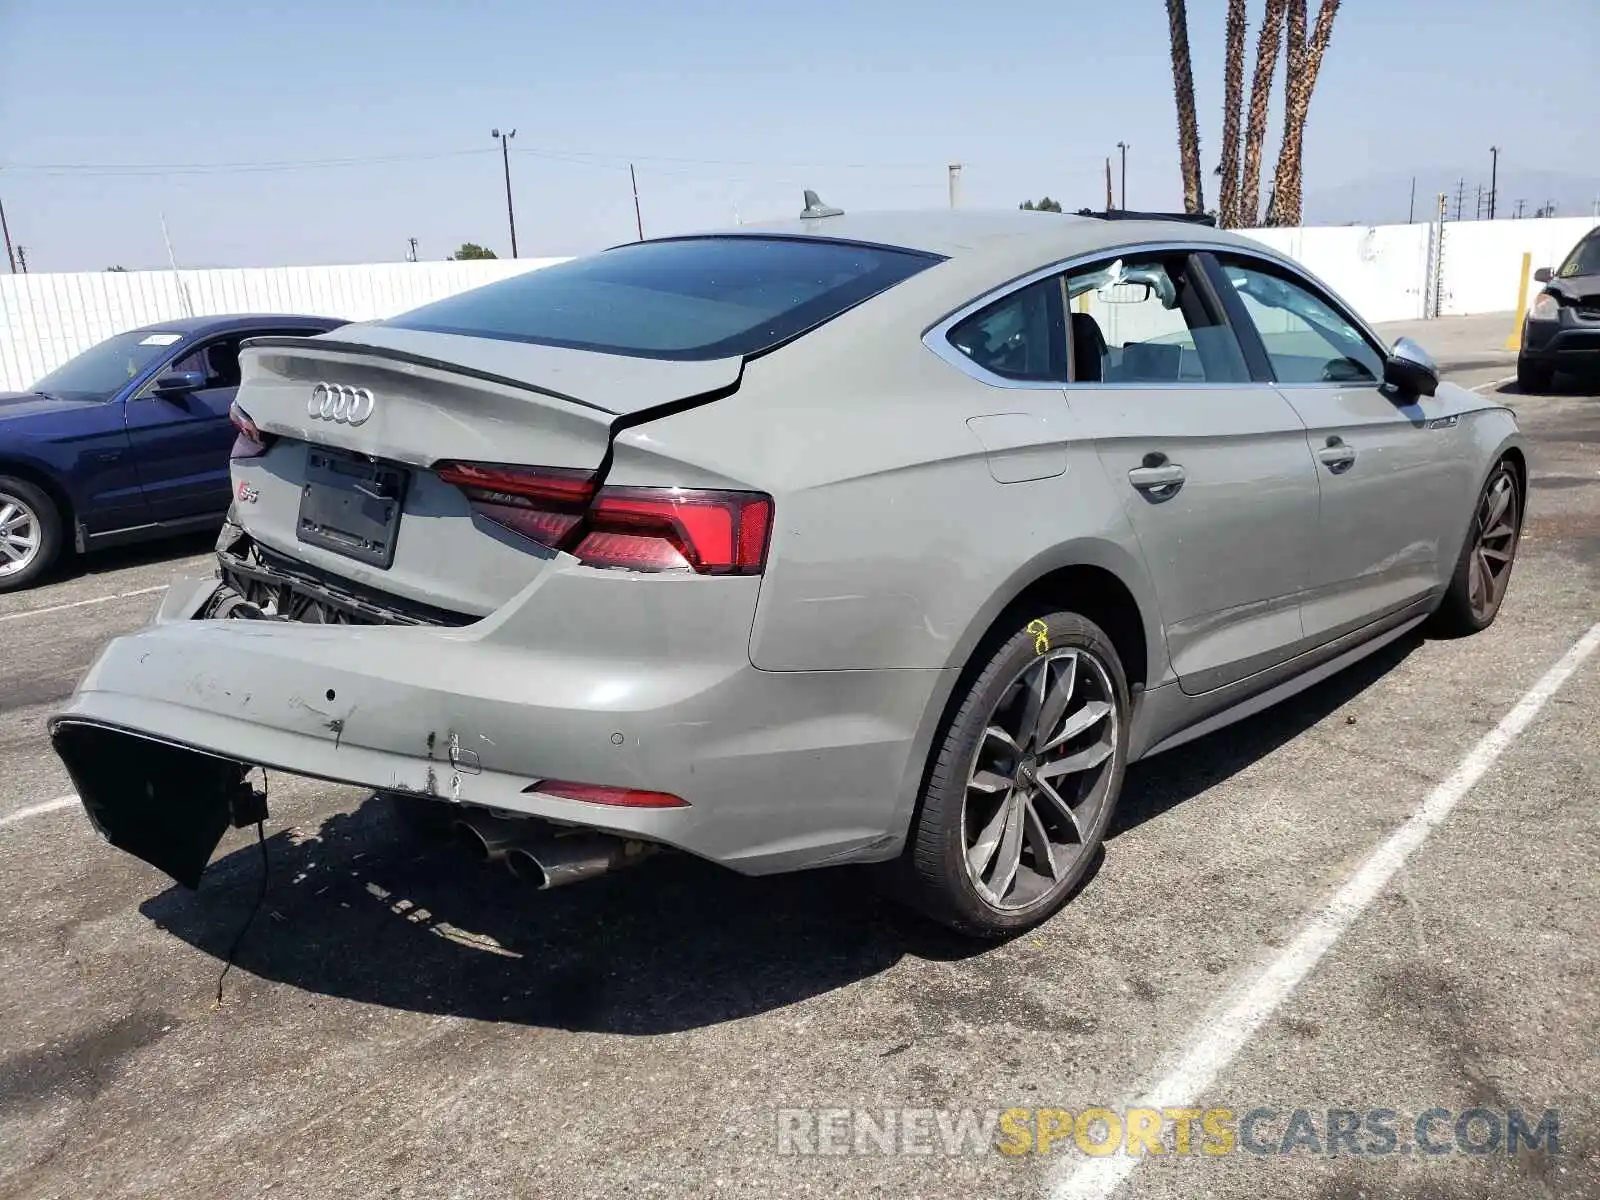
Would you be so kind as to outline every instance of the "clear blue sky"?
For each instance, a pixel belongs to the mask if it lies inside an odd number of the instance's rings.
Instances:
[[[181,265],[259,265],[400,259],[415,235],[425,258],[441,258],[466,239],[508,252],[501,165],[491,126],[516,126],[512,167],[521,254],[574,254],[633,237],[627,162],[636,162],[647,235],[797,213],[802,185],[847,208],[943,205],[947,162],[964,162],[963,203],[1003,207],[1045,192],[1077,206],[1102,200],[1102,159],[1129,141],[1129,205],[1175,207],[1180,198],[1163,0],[1021,0],[982,6],[879,0],[788,0],[784,3],[500,0],[281,0],[258,6],[223,0],[0,0],[0,191],[15,238],[39,271],[165,265],[159,218],[164,212]],[[1502,146],[1502,174],[1538,169],[1600,174],[1600,2],[1594,0],[1344,0],[1313,107],[1307,154],[1307,193],[1368,177],[1483,164],[1491,142]],[[1190,21],[1207,171],[1216,163],[1224,0],[1190,0]],[[143,171],[131,168],[409,156],[435,157],[280,170]],[[41,169],[49,165],[108,167],[103,173]]]

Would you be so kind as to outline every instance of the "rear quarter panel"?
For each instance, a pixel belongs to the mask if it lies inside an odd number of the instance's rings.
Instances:
[[[754,666],[775,672],[960,666],[1006,603],[1053,567],[1085,563],[1113,569],[1153,619],[1149,587],[1126,520],[1088,441],[1082,441],[1061,390],[997,388],[969,378],[935,356],[919,342],[922,329],[886,320],[847,318],[748,365],[735,396],[642,426],[619,437],[610,482],[751,486],[775,496],[775,526],[749,647]],[[1002,414],[1006,462],[994,465],[970,418]],[[1152,659],[1162,654],[1159,630],[1146,620]],[[1161,680],[1166,668],[1150,663],[1146,679]]]

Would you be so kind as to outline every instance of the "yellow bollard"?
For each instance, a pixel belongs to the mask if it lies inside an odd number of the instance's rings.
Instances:
[[[1504,348],[1509,351],[1519,351],[1521,347],[1521,339],[1527,307],[1528,291],[1531,269],[1531,253],[1525,252],[1522,258],[1522,267],[1514,329],[1506,341]]]

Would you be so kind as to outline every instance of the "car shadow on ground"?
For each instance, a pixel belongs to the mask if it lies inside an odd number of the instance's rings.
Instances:
[[[860,867],[755,879],[686,856],[666,855],[578,886],[538,892],[501,866],[482,864],[450,842],[430,843],[407,833],[382,800],[373,798],[350,813],[331,816],[305,841],[280,832],[266,841],[271,869],[268,896],[235,961],[245,971],[316,993],[414,1011],[558,1028],[639,1035],[699,1028],[779,1008],[876,975],[908,953],[931,959],[957,959],[985,949],[898,910],[883,898]],[[140,906],[157,925],[220,959],[224,958],[256,898],[261,869],[259,849],[252,844],[214,862],[197,894],[174,887]]]
[[[1120,801],[1107,835],[1108,841],[1162,814],[1255,763],[1321,721],[1388,673],[1426,641],[1425,635],[1413,630],[1330,678],[1262,712],[1213,734],[1129,767]]]
[[[89,576],[110,575],[132,568],[176,561],[184,558],[211,553],[215,547],[221,524],[220,519],[216,528],[175,537],[121,546],[86,554],[66,554],[40,582],[57,583]]]
[[[1556,376],[1549,387],[1536,392],[1527,392],[1513,379],[1502,382],[1492,388],[1489,394],[1536,399],[1543,397],[1568,397],[1589,398],[1600,390],[1600,373],[1592,377],[1563,373]]]
[[[537,893],[502,867],[481,865],[455,845],[426,843],[406,834],[386,803],[371,798],[352,812],[332,815],[316,831],[286,830],[267,839],[270,889],[235,959],[241,970],[314,993],[406,1010],[565,1029],[643,1035],[703,1027],[780,1008],[879,974],[906,956],[949,962],[981,953],[993,945],[956,936],[896,907],[864,868],[842,868],[755,879],[682,856],[665,856],[576,887]],[[1413,635],[1265,714],[1130,770],[1111,837],[1165,812],[1278,748],[1376,681],[1421,641]],[[196,894],[175,887],[141,904],[141,912],[159,927],[223,960],[255,903],[261,875],[260,850],[250,844],[216,861]]]

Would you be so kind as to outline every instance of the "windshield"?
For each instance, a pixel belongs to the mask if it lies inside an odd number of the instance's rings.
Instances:
[[[1600,275],[1600,234],[1591,234],[1578,243],[1562,265],[1558,273],[1559,278],[1572,278],[1582,276]]]
[[[167,354],[183,337],[182,333],[134,331],[114,336],[90,348],[37,381],[31,390],[47,394],[74,398],[98,396],[108,397]]]
[[[937,257],[912,251],[803,238],[727,236],[639,243],[540,269],[419,308],[385,322],[389,326],[536,343],[617,354],[670,359],[709,359],[751,355],[801,334],[939,261]]]

